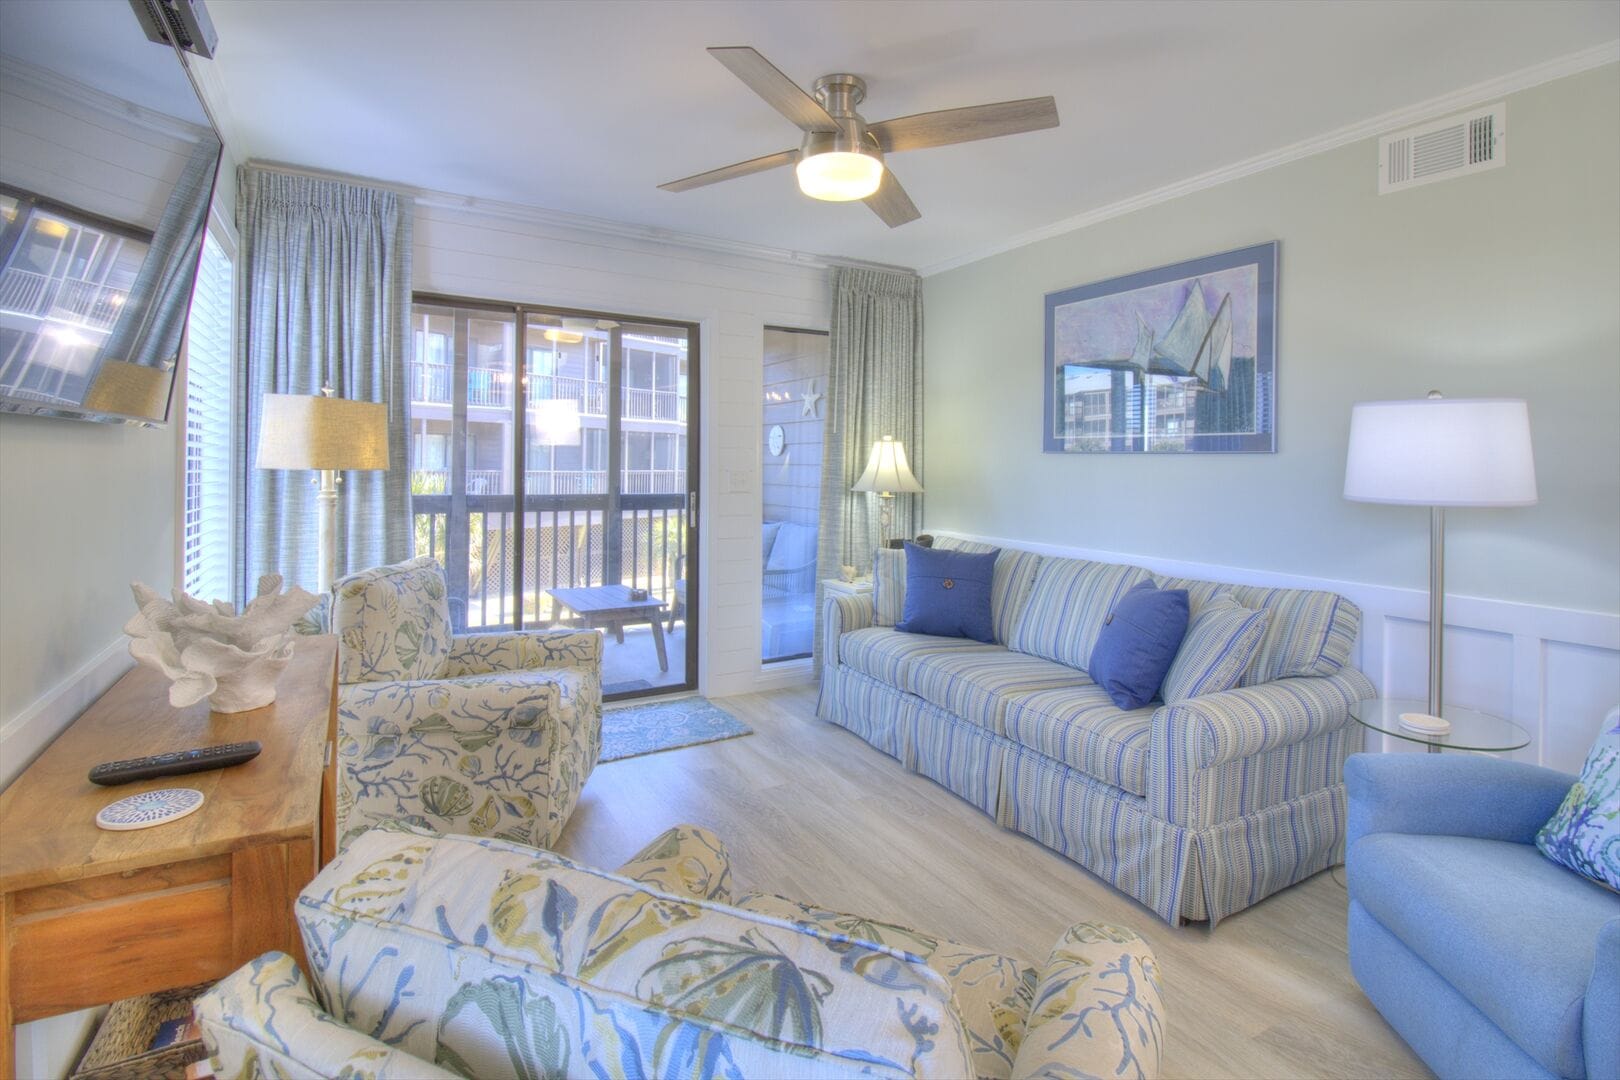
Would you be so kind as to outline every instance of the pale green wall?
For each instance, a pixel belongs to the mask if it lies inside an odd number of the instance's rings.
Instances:
[[[1344,502],[1341,495],[1349,408],[1358,400],[1416,397],[1435,387],[1452,396],[1512,396],[1529,400],[1541,502],[1527,509],[1451,512],[1447,592],[1598,611],[1620,611],[1620,66],[1610,65],[1509,96],[1507,164],[1499,169],[1384,196],[1377,195],[1377,140],[1359,142],[926,278],[926,515],[929,527],[1140,555],[1389,585],[1425,588],[1427,514],[1418,509]],[[1043,297],[1046,292],[1274,239],[1279,241],[1279,451],[1275,455],[1071,456],[1041,453]]]

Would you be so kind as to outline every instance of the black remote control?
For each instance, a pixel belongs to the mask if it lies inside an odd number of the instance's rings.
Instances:
[[[261,752],[261,744],[255,740],[190,749],[141,758],[102,763],[89,770],[88,779],[97,785],[112,786],[147,779],[221,768],[249,761]]]

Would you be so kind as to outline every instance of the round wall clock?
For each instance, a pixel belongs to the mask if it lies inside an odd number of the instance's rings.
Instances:
[[[782,426],[778,424],[771,428],[768,435],[768,446],[770,453],[774,456],[779,456],[785,451],[785,432]]]

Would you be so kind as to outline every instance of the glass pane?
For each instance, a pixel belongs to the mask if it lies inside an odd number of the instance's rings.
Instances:
[[[816,406],[813,415],[806,413],[806,396],[825,388],[829,366],[826,334],[768,328],[765,332],[762,479],[762,658],[766,663],[811,655],[815,624],[816,554],[819,520],[819,499],[823,445],[824,407]]]

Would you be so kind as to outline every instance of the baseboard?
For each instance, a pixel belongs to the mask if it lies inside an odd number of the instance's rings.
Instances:
[[[121,635],[92,657],[63,682],[40,696],[37,700],[0,726],[0,790],[8,785],[76,718],[118,680],[134,664],[128,652],[128,638]]]
[[[753,693],[776,690],[814,683],[816,678],[813,659],[807,657],[799,659],[763,664],[754,682]]]

